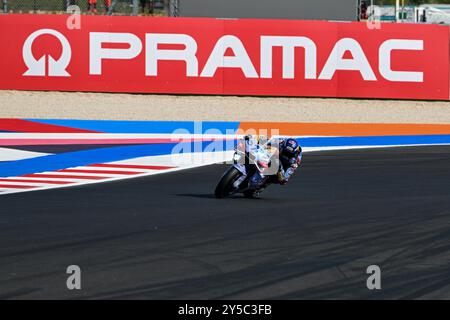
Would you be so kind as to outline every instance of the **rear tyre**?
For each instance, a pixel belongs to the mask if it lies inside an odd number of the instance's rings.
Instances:
[[[224,198],[229,196],[234,189],[233,183],[243,174],[240,171],[233,167],[232,167],[225,173],[221,179],[216,187],[215,192],[216,199],[217,198]]]

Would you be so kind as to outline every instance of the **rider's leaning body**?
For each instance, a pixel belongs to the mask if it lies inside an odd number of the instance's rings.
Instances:
[[[274,183],[282,185],[286,184],[296,171],[300,165],[302,160],[302,150],[300,145],[295,139],[291,138],[278,140],[278,145],[277,152],[274,153],[274,156],[279,158],[277,174],[270,176],[264,176],[258,173],[253,176],[250,180],[250,184],[251,188],[260,189],[264,188],[268,183]]]
[[[302,149],[296,140],[292,138],[288,138],[280,141],[279,148],[279,157],[280,163],[278,172],[277,177],[277,182],[283,185],[287,183],[292,176],[301,164],[302,158]]]

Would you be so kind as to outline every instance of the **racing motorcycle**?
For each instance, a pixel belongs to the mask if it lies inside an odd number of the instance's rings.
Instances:
[[[239,142],[233,156],[233,165],[224,173],[216,187],[214,195],[218,198],[225,198],[235,194],[240,193],[249,198],[257,197],[270,183],[270,178],[275,176],[278,171],[278,157],[276,157],[278,149],[274,147],[276,140],[271,140],[264,142],[259,141],[250,136],[246,136],[243,141]],[[261,175],[260,183],[256,186],[250,182],[255,175]]]

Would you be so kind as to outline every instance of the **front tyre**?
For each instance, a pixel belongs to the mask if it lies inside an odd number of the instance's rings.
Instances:
[[[233,167],[231,167],[222,177],[217,186],[216,185],[215,194],[216,198],[224,198],[229,196],[232,192],[235,189],[233,185],[234,183],[242,174],[240,171]]]

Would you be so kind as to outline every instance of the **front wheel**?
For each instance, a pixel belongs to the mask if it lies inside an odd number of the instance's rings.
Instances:
[[[233,185],[236,180],[240,177],[241,177],[242,173],[238,170],[236,168],[232,167],[225,173],[221,179],[216,187],[215,192],[216,199],[217,198],[224,198],[230,196],[233,190],[234,192],[234,187]]]

